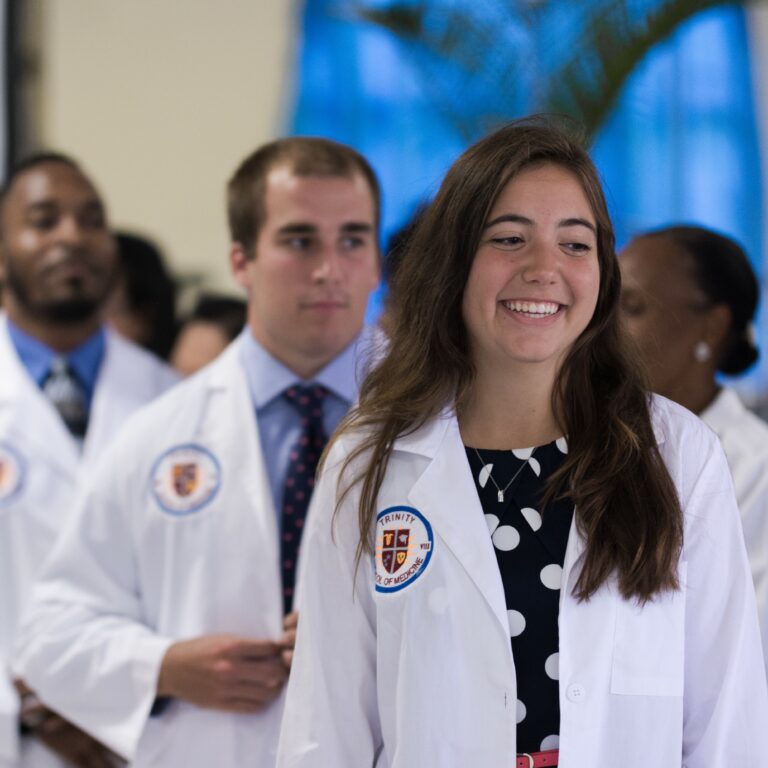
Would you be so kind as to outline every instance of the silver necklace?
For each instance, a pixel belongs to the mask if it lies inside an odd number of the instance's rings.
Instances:
[[[489,471],[488,476],[497,491],[497,501],[500,503],[504,503],[505,499],[505,493],[532,458],[538,446],[532,450],[531,454],[518,469],[503,489],[498,485],[492,474],[492,471]],[[483,459],[477,448],[472,447],[483,467],[487,466],[488,463]]]

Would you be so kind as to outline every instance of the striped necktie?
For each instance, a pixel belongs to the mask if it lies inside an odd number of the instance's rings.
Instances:
[[[84,388],[75,375],[70,366],[64,357],[59,356],[54,359],[49,372],[42,385],[42,390],[56,409],[70,432],[74,436],[81,439],[85,436],[88,420]]]

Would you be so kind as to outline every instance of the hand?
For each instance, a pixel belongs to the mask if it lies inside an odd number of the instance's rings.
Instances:
[[[28,727],[30,736],[39,740],[57,755],[73,765],[85,768],[112,768],[119,764],[119,758],[102,744],[43,704],[22,680],[15,680],[14,684],[21,697],[21,719]],[[30,728],[29,723],[35,723]]]
[[[290,669],[292,663],[296,638],[296,632],[298,620],[298,613],[295,611],[285,616],[283,624],[284,633],[279,641],[282,648],[282,660],[287,669]]]
[[[168,650],[162,662],[156,695],[175,697],[202,707],[240,713],[254,713],[263,710],[280,692],[287,678],[287,670],[281,659],[282,645],[266,640],[258,640],[228,635],[209,635],[175,643]]]
[[[122,762],[118,757],[97,740],[51,710],[48,710],[48,715],[37,728],[33,730],[31,735],[39,740],[60,757],[79,768],[113,768]]]

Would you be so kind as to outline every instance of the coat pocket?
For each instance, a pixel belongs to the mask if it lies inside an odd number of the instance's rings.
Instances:
[[[611,693],[623,695],[668,696],[682,696],[684,688],[685,604],[687,562],[680,562],[678,570],[680,589],[675,592],[668,592],[658,596],[644,605],[640,605],[635,601],[621,600],[618,608],[612,660]]]

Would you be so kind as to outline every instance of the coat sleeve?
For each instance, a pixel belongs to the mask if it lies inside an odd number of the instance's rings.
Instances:
[[[764,442],[761,449],[741,458],[740,466],[733,465],[734,480],[738,494],[738,500],[749,562],[755,587],[765,663],[766,676],[768,680],[768,445]],[[765,440],[768,431],[761,429],[760,439]]]
[[[124,467],[128,459],[122,445],[113,445],[81,492],[71,517],[43,570],[22,621],[13,668],[48,705],[119,753],[130,760],[153,705],[160,665],[171,640],[157,635],[144,622],[130,516],[137,494],[112,468]]]
[[[688,460],[692,455],[703,457],[682,490],[686,527],[683,559],[687,561],[686,580],[686,624],[683,759],[684,768],[709,768],[722,765],[768,765],[768,702],[754,589],[747,559],[740,518],[725,456],[714,435],[702,429],[684,459],[686,466],[696,465]]]
[[[299,618],[296,649],[289,681],[277,763],[280,768],[315,768],[320,765],[341,768],[364,768],[373,764],[381,742],[376,690],[376,623],[369,555],[364,555],[356,570],[355,554],[359,533],[357,518],[358,493],[348,493],[334,520],[340,465],[343,460],[343,450],[337,441],[314,492],[309,522],[302,545],[303,559],[300,581]]]

